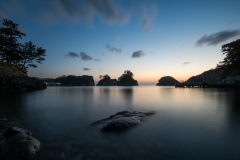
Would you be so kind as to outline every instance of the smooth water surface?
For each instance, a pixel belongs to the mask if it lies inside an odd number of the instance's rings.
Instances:
[[[41,141],[41,149],[37,154],[34,159],[40,160],[45,159],[63,159],[70,160],[93,159],[103,159],[101,160],[114,159],[118,160],[129,159],[142,160],[147,159],[152,160],[163,159],[202,159],[240,159],[240,89],[183,88],[163,87],[154,86],[120,87],[115,87],[49,87],[45,90],[19,93],[0,93],[0,118],[6,118],[10,120],[19,122],[19,127],[28,129],[33,132],[33,136]],[[121,134],[113,133],[102,133],[96,126],[89,126],[92,122],[109,116],[123,110],[145,110],[156,111],[157,114],[147,117],[142,125],[133,128]]]

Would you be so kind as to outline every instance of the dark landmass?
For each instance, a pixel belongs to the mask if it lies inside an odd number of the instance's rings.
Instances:
[[[226,73],[227,72],[223,69],[219,69],[221,68],[217,69],[213,69],[206,71],[199,75],[190,77],[185,83],[206,83],[209,85],[227,85],[240,86],[240,74],[239,70],[231,70],[230,72]]]
[[[103,76],[100,75],[100,78],[103,78],[98,82],[97,86],[138,86],[138,82],[137,81],[133,79],[133,73],[131,71],[127,70],[117,79],[119,80],[113,79],[111,79],[107,74]]]
[[[62,76],[55,79],[54,82],[55,84],[63,86],[95,86],[94,81],[92,76],[85,75],[79,76],[69,75],[67,76]]]
[[[213,69],[206,71],[198,75],[190,77],[185,83],[201,83],[203,82],[211,84],[216,84],[221,83],[222,77],[223,69]]]
[[[119,78],[117,84],[119,86],[138,86],[138,82],[134,79],[133,80],[132,76],[124,74],[120,77]]]
[[[104,78],[100,80],[96,86],[117,86],[117,80],[116,79],[112,79],[108,76],[109,77],[104,77]]]
[[[44,78],[32,77],[38,80],[40,80],[46,83],[50,83],[48,84],[53,83],[54,83],[55,79],[53,78]]]
[[[6,63],[2,62],[0,62],[0,91],[22,91],[37,90],[46,89],[46,84],[41,81],[34,78],[31,78],[29,77],[21,71],[19,67],[15,65],[10,65]]]
[[[100,125],[101,129],[101,131],[110,132],[121,132],[140,124],[142,124],[144,118],[150,115],[152,115],[156,113],[152,111],[121,111],[123,112],[119,112],[114,115],[112,115],[108,118],[102,119],[91,124],[92,125]]]
[[[179,83],[177,80],[170,76],[165,76],[161,78],[160,78],[158,83],[155,85],[160,86],[175,86],[176,83]]]

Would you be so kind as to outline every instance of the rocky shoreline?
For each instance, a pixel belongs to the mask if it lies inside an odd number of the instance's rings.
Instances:
[[[18,67],[18,66],[13,65],[9,65],[5,63],[1,62],[0,63],[0,91],[26,91],[37,90],[46,89],[46,87],[45,83],[41,81],[34,78],[29,77],[21,71]]]
[[[6,159],[30,159],[34,157],[35,155],[39,150],[41,145],[40,141],[33,137],[31,132],[22,128],[16,127],[16,125],[19,123],[15,122],[10,122],[5,118],[1,118],[0,121],[0,157]],[[14,127],[7,128],[10,126],[14,126]],[[7,130],[5,129],[8,128]]]

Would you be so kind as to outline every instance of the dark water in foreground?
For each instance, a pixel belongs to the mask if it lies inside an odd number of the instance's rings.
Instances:
[[[147,86],[140,86],[138,87],[49,87],[45,90],[20,93],[0,93],[0,118],[5,117],[12,121],[18,121],[21,127],[31,130],[33,132],[33,136],[41,141],[41,151],[37,153],[34,159],[55,159],[77,160],[86,159],[114,159],[118,160],[129,159],[141,160],[148,159],[162,159],[197,159],[201,160],[214,159],[240,159],[240,90],[234,89],[211,89],[193,88],[189,89],[165,87]],[[95,121],[109,116],[123,110],[148,110],[155,111],[158,113],[147,118],[143,124],[127,131],[123,134],[107,133],[101,133],[98,128],[88,125]]]

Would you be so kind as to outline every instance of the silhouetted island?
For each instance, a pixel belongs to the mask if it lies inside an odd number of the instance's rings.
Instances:
[[[6,62],[0,62],[0,91],[24,91],[35,90],[46,89],[46,84],[41,81],[34,78],[29,77],[24,73],[21,70],[19,66],[14,65],[5,63]]]
[[[103,76],[101,75],[100,74],[100,79],[102,79],[98,82],[97,86],[138,86],[138,82],[131,77],[133,77],[133,73],[131,71],[127,70],[118,78],[118,82],[116,79],[111,79],[107,74]]]
[[[61,76],[57,78],[54,80],[54,84],[64,86],[95,86],[93,76],[84,75],[80,76],[69,75],[67,76]]]
[[[117,80],[115,79],[111,79],[110,76],[108,76],[107,74],[103,76],[99,76],[102,78],[98,83],[96,86],[117,86]]]
[[[177,80],[170,76],[165,76],[161,78],[160,77],[158,84],[157,82],[156,86],[175,86],[176,83],[179,83]]]

